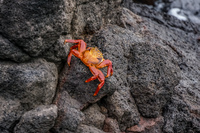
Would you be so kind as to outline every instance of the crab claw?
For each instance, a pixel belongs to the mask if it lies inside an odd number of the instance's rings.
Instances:
[[[98,69],[92,66],[90,67],[89,68],[93,75],[92,77],[85,81],[86,83],[91,81],[97,79],[101,82],[100,83],[97,88],[93,96],[96,96],[98,93],[100,89],[101,89],[105,82],[105,77],[103,73]]]

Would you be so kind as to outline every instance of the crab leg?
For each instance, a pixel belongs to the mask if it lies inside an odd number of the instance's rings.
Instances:
[[[105,60],[95,67],[100,68],[102,68],[108,66],[107,70],[107,74],[106,78],[110,76],[112,76],[113,72],[112,63],[111,61],[107,59],[108,60]]]
[[[70,54],[69,52],[67,61],[69,66],[70,66],[71,59],[72,55],[73,55],[81,59],[82,61],[82,52],[86,50],[86,46],[87,44],[82,40],[74,40],[68,39],[64,41],[64,44],[68,42],[69,43],[79,43],[75,45],[70,48]],[[78,50],[75,49],[78,48]]]
[[[64,41],[64,44],[68,42],[69,43],[78,43],[78,44],[71,47],[70,50],[73,49],[74,49],[78,47],[78,51],[82,53],[82,52],[86,50],[86,48],[87,44],[82,40],[74,40],[68,39]]]
[[[91,72],[94,76],[93,76],[84,82],[86,82],[86,83],[96,79],[99,78],[97,79],[101,82],[98,86],[93,96],[96,96],[98,93],[100,89],[101,89],[105,82],[104,83],[105,78],[103,73],[99,70],[96,68],[92,66],[89,67],[89,68]]]
[[[67,62],[69,66],[70,66],[70,65],[72,54],[78,58],[82,58],[81,54],[80,53],[80,52],[75,49],[70,50],[70,53],[68,55]]]

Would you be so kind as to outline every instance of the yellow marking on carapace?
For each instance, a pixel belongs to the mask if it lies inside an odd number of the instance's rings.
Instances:
[[[90,52],[93,57],[103,59],[103,54],[99,51],[97,47],[91,47]]]

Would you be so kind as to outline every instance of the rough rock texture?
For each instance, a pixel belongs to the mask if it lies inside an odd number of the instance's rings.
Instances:
[[[163,122],[163,118],[164,117],[160,116],[156,118],[145,118],[141,117],[140,120],[139,124],[134,126],[127,129],[128,132],[135,133],[141,132],[142,133],[160,133],[162,132],[162,128],[164,121]]]
[[[180,70],[179,69],[177,63],[173,58],[174,54],[169,52],[169,50],[165,48],[158,44],[148,45],[150,44],[145,43],[135,44],[134,46],[131,50],[132,56],[130,61],[129,68],[129,73],[133,73],[134,74],[128,76],[128,78],[129,82],[132,87],[131,91],[134,98],[138,107],[139,111],[143,116],[148,117],[156,117],[162,113],[161,110],[165,105],[166,103],[170,98],[175,86],[179,83],[179,78],[178,74]],[[136,69],[131,69],[131,68],[135,68]]]
[[[98,129],[102,129],[103,127],[104,122],[105,118],[105,114],[104,116],[100,111],[100,107],[96,104],[93,105],[87,109],[85,111],[84,109],[85,119],[83,122],[83,124],[88,125],[92,125],[98,128]]]
[[[31,0],[27,1],[13,0],[0,0],[0,6],[1,10],[0,15],[0,105],[0,132],[6,133],[19,132],[26,132],[31,127],[29,132],[70,133],[136,132],[151,133],[161,133],[159,132],[172,133],[181,132],[185,133],[192,132],[196,133],[200,131],[200,52],[198,39],[200,35],[200,25],[179,20],[174,17],[158,11],[147,5],[137,4],[129,0],[71,0],[41,1]],[[97,80],[87,83],[83,82],[92,76],[88,68],[77,58],[73,56],[70,67],[65,63],[70,47],[75,44],[69,44],[63,45],[64,39],[83,39],[89,46],[98,47],[103,54],[104,58],[112,61],[114,72],[112,76],[105,79],[105,84],[99,92],[97,96],[93,96],[99,82]],[[102,68],[102,72],[106,75],[106,68]],[[52,116],[51,119],[43,116]],[[32,119],[34,125],[30,124]]]
[[[200,24],[200,10],[199,12],[200,6],[200,1],[198,0],[173,0],[175,1],[169,0],[159,0],[156,5],[156,8],[157,6],[158,10],[161,10],[173,16],[177,17],[177,18],[185,21],[189,21],[191,22]],[[158,6],[161,5],[163,6]]]
[[[118,133],[120,132],[119,126],[117,120],[110,118],[106,118],[105,123],[103,129],[103,131],[107,132]]]
[[[17,122],[20,118],[23,113],[23,111],[19,100],[15,99],[11,99],[2,97],[0,95],[0,129],[1,129],[0,131],[3,132],[3,130],[12,130]]]
[[[49,131],[49,129],[53,127],[55,120],[57,116],[57,106],[55,105],[41,105],[34,109],[27,112],[23,114],[19,122],[16,126],[14,130],[14,133],[37,133],[35,132],[41,133],[45,133]]]
[[[133,125],[138,124],[139,120],[139,114],[134,100],[130,94],[130,93],[125,92],[125,88],[124,90],[115,91],[115,93],[111,96],[106,99],[108,103],[108,107],[110,111],[110,114],[114,115],[117,120],[118,120],[120,129],[123,130],[124,130],[128,127],[131,127]]]
[[[92,126],[82,125],[80,125],[76,131],[76,133],[105,133],[105,132],[96,128]]]
[[[14,98],[19,99],[21,104],[24,108],[29,109],[33,108],[41,104],[50,104],[52,101],[55,94],[56,87],[57,83],[58,74],[57,73],[57,69],[55,65],[55,64],[46,61],[46,60],[41,59],[37,59],[24,63],[18,63],[3,61],[0,62],[0,76],[1,74],[0,81],[0,95],[4,97],[14,99]]]
[[[30,59],[30,56],[25,53],[19,48],[17,47],[7,39],[2,36],[0,36],[0,50],[1,48],[0,54],[0,58],[6,60],[10,60],[18,62],[22,62]]]
[[[85,118],[84,113],[80,111],[80,108],[81,104],[79,102],[72,98],[71,97],[68,93],[69,92],[63,91],[60,97],[59,96],[59,101],[56,101],[56,103],[58,107],[58,117],[54,126],[52,130],[54,132],[61,132],[59,133],[71,132],[75,131],[79,125]]]
[[[56,61],[60,60],[60,58],[64,56],[64,51],[58,47],[56,47],[60,44],[56,42],[60,38],[60,34],[64,32],[68,33],[70,28],[69,25],[71,19],[70,14],[71,15],[73,9],[73,5],[72,1],[67,2],[63,1],[40,1],[34,0],[28,1],[12,0],[7,1],[2,1],[1,10],[1,16],[0,27],[1,35],[10,41],[10,42],[19,47],[27,54],[31,56],[42,56],[50,60]],[[68,18],[65,16],[69,14]],[[69,6],[71,8],[66,8]]]

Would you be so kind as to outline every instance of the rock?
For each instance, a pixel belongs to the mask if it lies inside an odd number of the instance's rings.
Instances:
[[[151,40],[151,42],[155,42],[155,40],[160,41],[158,37],[164,40],[163,46],[167,45],[171,49],[175,55],[171,54],[176,61],[180,70],[179,74],[180,80],[177,86],[175,86],[172,92],[171,98],[167,100],[167,102],[163,109],[164,120],[165,122],[163,131],[168,133],[177,132],[183,132],[183,130],[187,132],[199,132],[199,129],[197,125],[200,125],[199,118],[199,108],[198,108],[200,100],[199,90],[200,86],[199,82],[200,73],[198,68],[200,63],[198,59],[199,59],[199,54],[198,43],[199,43],[196,39],[199,35],[197,34],[199,30],[198,24],[186,22],[181,21],[169,16],[153,10],[147,6],[139,5],[132,3],[127,6],[130,10],[145,17],[143,17],[143,21],[146,25],[145,24],[146,30],[146,35],[155,36]]]
[[[84,119],[83,124],[93,126],[99,128],[97,129],[102,129],[103,127],[104,122],[105,118],[105,114],[104,116],[100,111],[100,107],[96,104],[95,104],[91,106],[90,107],[83,111],[85,115],[85,121]]]
[[[109,13],[115,10],[119,7],[122,0],[118,0],[104,1],[103,2],[100,0],[93,1],[83,0],[78,0],[77,3],[77,8],[76,8],[72,25],[72,31],[75,38],[79,38],[80,40],[81,35],[88,34],[93,34],[100,29],[104,24],[106,20],[107,23],[109,18],[110,19],[107,15],[111,14]]]
[[[0,129],[0,132],[3,133],[9,133],[9,131],[8,130]]]
[[[115,133],[119,133],[122,131],[120,131],[118,123],[116,119],[108,118],[106,118],[105,121],[104,128],[103,126],[103,131],[108,132]]]
[[[35,132],[41,133],[45,133],[47,132],[53,127],[55,119],[56,119],[57,115],[57,106],[55,105],[41,105],[34,109],[27,112],[23,114],[19,122],[16,126],[14,130],[14,133],[37,133]]]
[[[92,126],[82,125],[80,125],[76,131],[76,133],[106,133]]]
[[[113,92],[115,89],[113,83],[108,81],[107,79],[111,79],[114,77],[111,77],[107,78],[105,83],[104,85],[99,92],[97,96],[94,97],[93,95],[97,87],[100,82],[96,80],[88,83],[85,83],[85,80],[89,79],[92,75],[92,74],[87,66],[86,66],[77,58],[73,56],[72,58],[70,67],[69,68],[66,64],[64,71],[63,71],[64,73],[62,78],[65,79],[63,86],[61,86],[61,90],[66,90],[73,99],[75,99],[82,104],[81,107],[83,108],[89,104],[90,103],[94,103],[99,100],[104,96],[108,94]],[[109,88],[108,86],[109,83]],[[62,94],[62,91],[61,92]]]
[[[62,91],[62,93],[59,92],[60,97],[57,97],[57,101],[56,103],[58,106],[58,118],[56,120],[55,126],[52,128],[53,132],[65,133],[66,132],[74,132],[77,128],[82,122],[85,118],[84,114],[80,111],[81,105],[78,101],[72,98],[67,92],[68,91]]]
[[[189,107],[188,108],[188,103],[182,100],[177,97],[173,97],[169,103],[164,110],[164,114],[165,122],[166,122],[164,126],[163,131],[167,133],[180,132],[200,132],[200,118],[198,117],[199,115],[199,109],[200,108],[196,107],[196,111],[195,111]],[[190,104],[190,106],[194,106],[192,105]]]
[[[163,27],[164,26],[168,28],[168,29],[165,30],[169,30],[169,27],[173,29],[174,28],[176,28],[172,31],[176,32],[180,32],[179,29],[182,29],[184,33],[185,32],[191,33],[189,32],[191,32],[195,34],[198,33],[200,32],[200,27],[196,24],[180,20],[172,16],[165,13],[159,12],[156,10],[152,9],[152,7],[145,5],[134,3],[133,2],[128,0],[124,0],[123,2],[123,6],[130,10],[136,14],[142,17],[143,15],[143,19],[150,18],[148,22],[151,21],[150,23],[152,23],[156,22],[157,24],[154,26],[158,26],[158,25]],[[180,33],[179,33],[172,37],[175,37],[180,35]],[[168,36],[164,39],[167,39],[172,38]],[[150,25],[146,23],[145,25],[151,27]],[[167,32],[163,33],[165,34],[159,34],[162,35],[169,33]],[[191,39],[187,38],[189,39],[188,41]],[[178,1],[180,0],[175,0]],[[154,31],[153,29],[152,31]],[[160,32],[162,32],[161,30]],[[193,35],[195,36],[197,35]]]
[[[3,131],[6,130],[13,130],[14,127],[20,118],[24,111],[21,105],[19,100],[14,98],[11,99],[2,97],[3,96],[0,96],[0,131],[3,133],[4,133]],[[1,129],[3,130],[2,132]]]
[[[0,37],[0,58],[4,60],[11,60],[17,62],[22,62],[26,61],[30,59],[30,56],[25,53],[20,49],[13,44],[8,40],[5,38],[1,36]]]
[[[63,112],[59,112],[59,114],[61,118],[60,119],[62,120],[59,126],[60,129],[58,130],[62,130],[61,131],[66,129],[70,131],[75,131],[79,125],[84,119],[85,118],[83,113],[80,111],[74,108],[69,108],[71,107],[67,108],[66,110],[63,110]]]
[[[11,0],[9,1],[1,0],[0,3],[1,10],[0,15],[0,75],[0,132],[20,132],[23,130],[27,130],[30,125],[30,117],[37,116],[38,119],[32,119],[37,128],[37,132],[54,132],[58,133],[93,132],[104,132],[97,128],[102,128],[104,116],[108,117],[105,122],[106,130],[113,132],[120,132],[120,129],[125,132],[164,132],[168,133],[179,132],[200,132],[199,126],[200,107],[199,109],[200,97],[200,83],[199,40],[200,26],[193,23],[179,20],[174,17],[161,12],[156,11],[152,6],[137,4],[127,0],[110,0],[106,1],[98,0],[74,0],[66,1],[62,0],[50,1],[39,1],[33,0],[29,1]],[[99,83],[97,80],[87,83],[83,82],[92,76],[91,72],[78,58],[72,57],[71,67],[63,66],[70,48],[74,44],[67,44],[63,46],[64,39],[83,39],[91,47],[97,46],[103,54],[105,59],[110,59],[113,63],[114,72],[112,76],[105,79],[105,84],[95,98],[93,95]],[[58,116],[55,121],[55,115],[49,122],[46,118],[40,119],[46,114],[42,108],[42,116],[38,116],[37,106],[42,105],[48,108],[53,101],[58,107]],[[36,124],[39,120],[48,125],[43,128],[41,124]],[[106,75],[106,67],[100,70]],[[102,115],[96,103],[97,101],[101,108]],[[187,6],[191,8],[192,2]],[[198,9],[198,4],[194,9]],[[98,117],[102,117],[98,122]],[[25,123],[25,118],[29,121]],[[95,119],[91,119],[93,115]],[[91,116],[88,115],[91,111]],[[48,121],[47,123],[41,120]]]
[[[114,74],[115,81],[111,81],[117,85],[117,89],[122,90],[124,85],[125,87],[128,83],[131,87],[131,91],[133,95],[139,110],[142,115],[150,117],[155,117],[159,115],[160,111],[164,106],[168,98],[170,98],[170,94],[174,90],[168,88],[173,88],[178,84],[179,80],[178,72],[179,70],[177,64],[173,58],[166,59],[166,55],[171,54],[171,51],[160,45],[154,44],[149,43],[148,38],[143,39],[146,43],[142,42],[142,34],[140,30],[135,34],[130,31],[127,31],[119,27],[114,26],[110,26],[97,34],[93,37],[92,41],[94,41],[93,44],[95,44],[105,53],[106,57],[113,61],[113,67],[117,75]],[[138,86],[139,84],[147,86],[151,85],[150,81],[157,83],[161,90],[155,89],[156,95],[160,98],[156,98],[157,100],[153,100],[155,97],[154,93],[149,95],[148,93],[151,93],[152,90],[146,90],[146,87],[144,87],[144,91],[141,90],[141,87]],[[152,61],[148,58],[152,57],[149,55],[145,56],[149,59],[147,62],[143,59],[146,57],[138,53],[139,61],[142,61],[137,63],[137,53],[142,49],[148,48],[149,51],[145,51],[145,55],[152,52],[153,56]],[[146,78],[145,83],[147,83],[146,80],[149,80],[149,85],[145,85],[143,81],[143,83],[139,83],[137,75],[144,79]],[[145,75],[140,75],[144,73],[141,72],[141,68],[144,68],[147,67],[145,71],[148,71],[149,73]],[[148,99],[153,99],[151,100],[156,102],[152,104],[147,103]],[[165,56],[160,55],[162,57],[159,57],[159,51],[161,53],[165,53]],[[153,75],[149,74],[151,73],[151,69],[155,69],[152,73]],[[127,76],[128,72],[128,82],[126,78],[122,78]],[[164,86],[167,88],[160,88],[159,86]],[[137,101],[137,97],[139,99],[145,101]],[[156,50],[155,54],[153,49],[154,46]],[[156,70],[163,71],[161,74]],[[153,64],[152,68],[148,68],[152,66],[149,63]],[[162,89],[166,89],[165,93]],[[115,39],[115,42],[110,41]],[[138,49],[135,52],[134,48]],[[154,60],[157,62],[154,65]],[[148,64],[142,63],[144,61]],[[160,66],[156,65],[158,62]],[[155,66],[160,68],[153,68]],[[150,46],[153,48],[151,51]],[[157,48],[161,50],[157,51]],[[136,65],[142,65],[140,67]],[[168,82],[169,79],[172,82]],[[146,113],[149,112],[149,114]]]
[[[59,44],[57,41],[60,37],[61,34],[65,33],[69,34],[71,29],[70,25],[73,14],[73,7],[75,6],[74,1],[54,1],[46,3],[46,1],[41,1],[39,2],[34,0],[30,1],[10,0],[12,1],[1,1],[1,14],[0,28],[2,35],[12,43],[17,46],[21,49],[27,54],[33,57],[39,56],[43,56],[47,59],[55,62],[60,60],[65,57],[64,49],[62,48],[62,44]]]
[[[55,94],[55,92],[57,84],[57,76],[58,78],[57,69],[55,65],[55,64],[47,62],[47,61],[41,59],[37,59],[32,61],[24,63],[19,63],[21,64],[5,61],[1,61],[0,64],[0,87],[1,95],[8,98],[12,99],[12,97],[18,99],[25,110],[29,110],[41,104],[50,104],[52,101]]]
[[[173,88],[177,85],[178,85],[180,77],[179,78],[179,73],[180,69],[179,69],[177,64],[173,58],[168,50],[163,47],[162,46],[157,44],[153,44],[141,43],[142,44],[137,44],[133,46],[133,49],[131,49],[132,53],[133,54],[129,64],[129,73],[132,73],[132,75],[128,76],[129,82],[132,87],[131,91],[133,95],[140,113],[144,116],[147,117],[156,117],[161,114],[160,110],[165,106],[166,102],[170,99],[171,95],[173,92]],[[135,68],[136,69],[131,69],[131,68]]]
[[[141,117],[140,120],[139,124],[134,126],[127,129],[127,132],[136,133],[140,132],[141,133],[160,133],[162,132],[162,128],[164,121],[163,117],[161,116],[160,116],[156,118],[145,118]]]
[[[189,21],[195,23],[200,24],[200,14],[199,10],[200,6],[200,1],[192,0],[176,0],[172,1],[170,0],[164,0],[166,1],[161,1],[157,2],[156,7],[157,8],[171,15],[177,17],[175,18],[181,19],[185,21]],[[163,6],[158,6],[161,5]]]
[[[125,89],[122,88],[122,90],[116,91],[115,92],[113,95],[107,98],[107,102],[110,114],[113,115],[118,120],[120,129],[123,131],[127,128],[132,126],[138,124],[139,120],[139,114],[137,109],[137,105],[136,107],[135,102],[130,93],[130,92]]]

